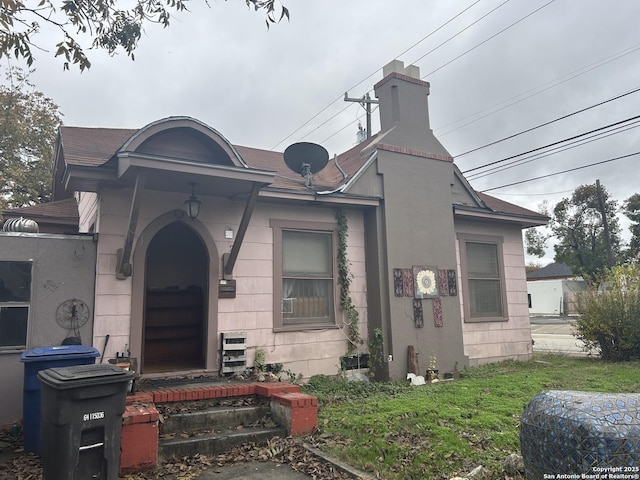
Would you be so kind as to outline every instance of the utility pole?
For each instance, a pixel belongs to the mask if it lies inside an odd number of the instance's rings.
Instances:
[[[597,179],[596,184],[599,207],[601,214],[603,223],[607,253],[608,267],[614,267],[614,262],[612,250],[610,234],[603,196],[603,195],[599,179]]]
[[[366,139],[370,138],[371,134],[371,104],[378,104],[380,101],[370,98],[369,93],[365,94],[362,98],[352,98],[348,97],[348,92],[345,92],[344,101],[351,102],[356,102],[360,104],[364,108],[366,112]]]

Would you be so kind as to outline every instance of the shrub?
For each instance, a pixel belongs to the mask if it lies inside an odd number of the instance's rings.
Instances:
[[[579,315],[575,325],[575,336],[584,343],[587,350],[598,349],[602,358],[606,360],[615,361],[627,360],[640,357],[640,265],[620,266],[607,270],[599,288],[595,287],[578,294],[578,304],[577,308]]]

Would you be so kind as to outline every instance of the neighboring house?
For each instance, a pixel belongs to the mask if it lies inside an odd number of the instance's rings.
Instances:
[[[226,360],[223,334],[246,332],[246,364],[251,366],[256,349],[264,350],[267,363],[282,363],[284,368],[303,375],[336,374],[348,349],[349,326],[341,306],[338,281],[339,233],[336,211],[344,213],[348,224],[346,254],[351,274],[350,295],[360,319],[358,327],[362,339],[381,339],[381,378],[405,379],[410,346],[415,350],[420,371],[434,358],[440,372],[507,358],[528,359],[532,354],[521,229],[546,224],[547,217],[474,191],[430,129],[428,110],[429,83],[420,80],[418,68],[395,61],[384,68],[384,77],[374,88],[379,101],[381,132],[333,159],[317,173],[301,176],[297,168],[324,162],[317,147],[301,145],[302,157],[285,163],[282,153],[233,145],[217,131],[193,118],[171,116],[136,130],[61,126],[55,162],[54,200],[77,199],[80,232],[94,233],[97,245],[92,345],[102,350],[107,334],[106,359],[130,350],[142,375],[219,371]],[[188,200],[200,208],[196,219],[186,214]],[[356,345],[358,353],[367,353],[367,343]]]
[[[14,209],[7,209],[2,211],[2,219],[5,221],[12,219],[26,218],[35,221],[39,228],[39,232],[45,233],[64,234],[74,234],[78,233],[79,215],[77,201],[73,198],[66,198],[66,199]]]
[[[576,294],[587,289],[586,283],[580,276],[574,275],[569,266],[562,263],[551,263],[543,268],[527,273],[527,286],[529,306],[529,314],[534,315],[568,315],[576,313]]]
[[[60,345],[67,339],[74,337],[86,345],[92,345],[94,333],[91,318],[94,309],[94,282],[96,267],[96,246],[92,235],[66,235],[43,233],[0,232],[0,380],[3,392],[0,396],[0,427],[18,421],[22,416],[22,399],[24,368],[20,361],[21,354],[27,349],[43,346]],[[77,314],[71,315],[74,308]],[[31,392],[35,387],[29,385]]]

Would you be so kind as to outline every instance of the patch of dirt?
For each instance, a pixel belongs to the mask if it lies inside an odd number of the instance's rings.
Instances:
[[[25,454],[23,446],[24,443],[22,433],[19,429],[18,431],[13,433],[5,431],[0,431],[0,480],[40,480],[42,477],[42,470],[40,458],[33,454]]]
[[[186,457],[167,462],[152,471],[122,477],[127,480],[173,479],[180,480],[195,479],[205,470],[254,461],[273,462],[280,464],[288,464],[295,470],[305,474],[314,479],[323,480],[352,480],[354,477],[337,469],[333,464],[317,457],[304,448],[301,440],[289,437],[283,438],[275,437],[265,445],[246,444],[232,449],[226,453],[214,456],[198,455],[191,457]]]
[[[150,471],[118,477],[127,480],[155,480],[159,479],[188,480],[195,479],[205,470],[254,461],[272,462],[290,465],[293,469],[319,480],[349,480],[353,477],[337,469],[333,464],[315,456],[302,446],[302,440],[291,438],[280,438],[276,437],[265,445],[246,444],[219,455],[198,455],[171,460]],[[0,432],[0,480],[41,480],[43,472],[41,460],[37,455],[24,453],[22,435],[14,436],[7,432]]]

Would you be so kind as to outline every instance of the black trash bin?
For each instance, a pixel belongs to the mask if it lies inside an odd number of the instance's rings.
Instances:
[[[82,480],[96,478],[103,480],[117,480],[119,467],[122,414],[125,408],[128,386],[133,377],[132,373],[110,364],[97,364],[46,369],[38,373],[41,384],[41,453],[43,469],[43,480]]]
[[[73,366],[78,365],[93,364],[100,354],[95,347],[78,345],[67,345],[63,346],[56,346],[38,347],[22,353],[21,360],[24,364],[23,413],[24,451],[40,454],[40,432],[41,428],[40,415],[40,383],[37,376],[38,372],[49,368]]]

